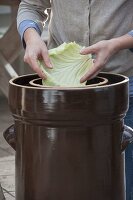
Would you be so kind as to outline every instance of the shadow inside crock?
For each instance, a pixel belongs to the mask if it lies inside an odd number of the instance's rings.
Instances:
[[[96,76],[98,77],[96,77],[92,79],[87,81],[85,86],[77,86],[82,88],[83,87],[94,87],[95,86],[96,87],[104,85],[108,83],[108,79],[107,78]],[[30,81],[29,82],[30,85],[36,87],[53,87],[55,86],[50,86],[42,85],[42,79],[40,78],[35,78],[37,79],[33,79]],[[72,87],[74,87],[73,85]]]

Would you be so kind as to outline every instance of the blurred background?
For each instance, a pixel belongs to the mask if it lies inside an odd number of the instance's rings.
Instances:
[[[13,125],[13,118],[12,118],[8,104],[8,83],[10,79],[19,75],[30,73],[34,73],[33,72],[28,65],[26,65],[23,61],[24,51],[17,31],[16,24],[16,18],[18,7],[19,1],[17,0],[0,0],[0,182],[3,192],[4,195],[3,199],[2,198],[2,194],[0,194],[0,199],[0,200],[4,199],[11,200],[15,199],[15,153],[12,149],[6,142],[3,137],[3,131],[7,129],[12,123]],[[47,40],[47,26],[43,33],[43,36],[44,40]],[[0,193],[1,193],[1,187],[0,189]]]
[[[6,142],[3,137],[3,131],[7,128],[12,124],[13,124],[13,120],[9,109],[8,102],[8,82],[10,79],[18,74],[28,73],[30,71],[29,67],[24,64],[23,61],[23,51],[19,37],[17,33],[16,26],[16,15],[18,6],[18,2],[8,1],[0,1],[0,182],[2,189],[1,191],[0,189],[0,199],[4,199],[11,200],[15,199],[15,153],[12,149]]]

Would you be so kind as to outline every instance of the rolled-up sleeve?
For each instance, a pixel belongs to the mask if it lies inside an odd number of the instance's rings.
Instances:
[[[21,0],[21,2],[19,6],[17,17],[17,26],[19,30],[19,28],[21,23],[26,20],[32,21],[36,23],[40,31],[42,32],[43,28],[43,23],[47,18],[47,16],[44,11],[48,8],[50,8],[51,7],[50,2],[50,0]]]
[[[21,22],[18,28],[18,31],[21,37],[21,40],[23,44],[24,49],[26,46],[26,44],[24,40],[24,32],[29,28],[33,28],[37,31],[40,36],[41,34],[41,32],[38,26],[38,24],[33,21],[29,20],[25,20]]]
[[[132,29],[129,33],[128,31],[128,35],[129,35],[133,37],[133,31]],[[133,48],[132,48],[129,50],[133,52]]]
[[[18,28],[18,31],[21,37],[21,39],[23,39],[23,35],[27,28],[33,28],[37,31],[40,36],[41,34],[41,32],[38,26],[34,21],[29,20],[25,20],[21,22]]]
[[[127,33],[133,37],[133,31],[132,29],[130,32]]]

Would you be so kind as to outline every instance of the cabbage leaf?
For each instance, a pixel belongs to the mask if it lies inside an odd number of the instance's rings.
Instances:
[[[49,56],[53,66],[53,69],[50,69],[46,67],[43,61],[39,61],[39,63],[40,67],[47,77],[47,79],[42,81],[43,85],[48,86],[57,86],[74,87],[78,87],[83,86],[87,83],[86,82],[82,83],[80,83],[80,80],[82,76],[86,73],[91,66],[92,66],[93,62],[91,54],[86,55],[82,55],[81,56],[80,51],[83,47],[79,45],[74,42],[69,42],[71,43],[64,43],[57,47],[58,48],[50,49],[49,52]]]

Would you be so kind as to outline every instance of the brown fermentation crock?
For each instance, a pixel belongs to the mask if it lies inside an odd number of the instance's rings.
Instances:
[[[121,75],[105,73],[98,75],[108,79],[108,84],[103,86],[95,87],[73,88],[46,88],[29,86],[29,82],[33,79],[37,78],[37,75],[26,75],[11,80],[9,86],[9,105],[14,118],[15,124],[6,130],[4,134],[5,138],[11,131],[16,133],[16,144],[14,148],[16,148],[16,200],[125,200],[124,164],[124,150],[128,144],[132,141],[132,130],[126,126],[125,130],[123,120],[128,108],[128,78]]]

